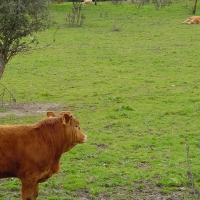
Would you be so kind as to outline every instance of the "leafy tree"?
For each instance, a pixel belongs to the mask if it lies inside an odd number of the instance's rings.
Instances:
[[[31,49],[33,44],[37,44],[37,41],[33,35],[37,32],[42,31],[49,27],[50,23],[50,20],[47,8],[47,1],[43,0],[0,0],[0,78],[2,78],[3,73],[5,69],[6,65],[11,58],[21,52],[26,52]],[[29,35],[32,39],[24,38]]]

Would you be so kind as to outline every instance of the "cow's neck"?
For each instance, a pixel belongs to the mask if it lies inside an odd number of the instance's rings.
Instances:
[[[44,139],[43,139],[51,150],[52,150],[52,154],[53,154],[56,156],[54,157],[59,159],[63,153],[68,151],[73,148],[76,144],[73,141],[73,134],[72,130],[66,131],[66,129],[64,125],[60,123],[56,123],[51,125],[50,125],[42,127],[43,126],[39,127],[42,129]]]

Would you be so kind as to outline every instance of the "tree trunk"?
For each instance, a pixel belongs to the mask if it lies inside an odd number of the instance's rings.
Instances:
[[[2,54],[1,52],[0,57],[0,80],[2,78],[5,68],[5,67],[7,63],[7,59],[5,55],[6,54]]]
[[[196,13],[196,9],[198,0],[195,0],[195,2],[194,6],[192,10],[192,14],[195,14]]]

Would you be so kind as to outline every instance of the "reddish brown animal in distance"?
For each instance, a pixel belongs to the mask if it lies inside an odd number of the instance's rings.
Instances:
[[[194,16],[190,17],[186,20],[183,22],[181,23],[186,24],[200,24],[200,16]]]
[[[78,144],[86,142],[87,137],[80,129],[79,121],[73,117],[70,111],[58,113],[57,115],[52,112],[47,112],[48,117],[34,124],[28,125],[0,125],[0,178],[15,177],[20,179],[22,183],[22,187],[21,196],[23,200],[36,200],[39,189],[39,183],[44,182],[59,170],[60,160],[62,154],[68,151]]]

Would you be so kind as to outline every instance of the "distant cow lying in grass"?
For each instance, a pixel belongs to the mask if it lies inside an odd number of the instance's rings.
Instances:
[[[68,110],[57,115],[52,112],[47,112],[48,117],[32,125],[0,125],[0,178],[12,177],[16,177],[20,179],[22,183],[22,191],[21,195],[23,200],[34,200],[38,197],[39,186],[38,184],[45,181],[59,170],[60,159],[63,153],[68,151],[78,144],[86,142],[87,136],[81,131],[78,120],[73,117]]]
[[[191,16],[193,17],[190,17],[185,21],[181,23],[185,24],[200,24],[200,16]]]
[[[81,4],[92,4],[93,3],[92,0],[83,0],[85,1]]]

